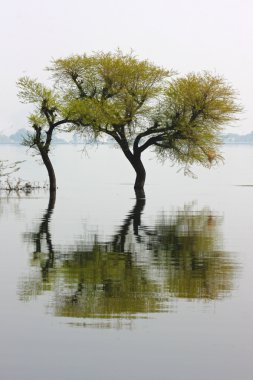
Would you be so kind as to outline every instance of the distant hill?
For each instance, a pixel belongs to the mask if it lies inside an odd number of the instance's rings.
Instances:
[[[230,133],[222,135],[222,139],[225,144],[253,144],[253,132],[243,135],[236,134]],[[19,144],[23,141],[23,137],[27,134],[28,130],[23,128],[18,130],[13,134],[9,136],[0,133],[0,144]],[[63,138],[61,138],[54,134],[53,141],[54,144],[83,144],[84,140],[79,136],[77,134],[73,134],[72,138],[68,141]],[[100,143],[105,143],[109,144],[114,142],[110,138],[103,141],[100,141]]]
[[[252,144],[253,142],[253,132],[251,132],[251,133],[243,135],[240,135],[231,133],[222,135],[223,142],[226,144]]]
[[[21,143],[24,136],[26,135],[27,131],[27,130],[23,128],[21,129],[20,129],[16,132],[13,134],[9,136],[9,143],[12,143],[17,144]]]
[[[21,144],[23,140],[23,137],[26,136],[27,132],[29,132],[27,129],[23,128],[18,130],[13,134],[9,136],[0,133],[0,144]],[[53,144],[84,144],[84,140],[80,135],[73,133],[72,132],[72,136],[68,136],[69,138],[71,137],[71,139],[65,140],[67,139],[58,137],[57,133],[54,133],[53,138]],[[100,141],[96,143],[102,144],[100,143],[108,143],[111,141]],[[90,142],[86,140],[86,144],[87,143],[93,144],[94,142],[91,140]]]
[[[23,128],[18,130],[15,133],[9,136],[7,136],[3,134],[0,133],[0,144],[21,144],[23,140],[23,137],[27,134],[28,130]],[[53,143],[56,144],[67,144],[68,142],[64,139],[54,136],[53,139]]]
[[[0,144],[9,144],[10,143],[9,138],[9,137],[4,135],[0,133]]]

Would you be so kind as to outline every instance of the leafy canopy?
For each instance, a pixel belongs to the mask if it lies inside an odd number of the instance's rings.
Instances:
[[[236,119],[236,114],[241,111],[241,107],[237,104],[235,90],[220,76],[206,72],[171,78],[175,73],[155,65],[146,60],[142,61],[130,54],[125,55],[120,50],[115,53],[107,53],[99,52],[89,56],[85,55],[81,56],[77,55],[62,59],[55,60],[49,69],[68,104],[68,110],[71,118],[81,120],[78,125],[74,124],[74,129],[80,132],[85,132],[84,126],[91,126],[97,134],[106,133],[113,137],[121,146],[140,153],[152,145],[158,157],[163,159],[168,157],[173,161],[188,166],[196,162],[208,166],[221,158],[218,150],[220,142],[220,133],[224,125]]]
[[[205,72],[196,74],[192,73],[182,77],[176,76],[174,72],[158,66],[146,60],[140,60],[132,54],[124,54],[119,50],[114,53],[97,52],[90,55],[76,55],[65,58],[56,59],[48,69],[52,73],[53,89],[48,88],[34,80],[25,77],[20,79],[18,83],[20,97],[22,101],[35,104],[35,110],[29,117],[30,124],[34,127],[39,126],[43,129],[45,126],[64,127],[69,131],[73,130],[84,135],[92,134],[95,139],[105,133],[113,138],[120,146],[126,155],[138,155],[151,146],[159,158],[163,159],[167,158],[184,166],[188,173],[189,166],[196,162],[207,167],[220,160],[221,156],[219,152],[220,133],[224,125],[236,119],[236,114],[241,111],[241,106],[237,103],[235,90],[220,76]]]
[[[64,59],[55,60],[50,70],[60,89],[64,91],[65,97],[69,102],[69,109],[72,113],[71,117],[82,117],[82,124],[89,124],[102,130],[114,131],[114,127],[127,125],[130,133],[134,132],[136,128],[141,126],[141,118],[146,118],[153,107],[152,103],[161,96],[167,79],[172,75],[172,72],[158,67],[147,61],[140,61],[132,55],[125,55],[118,50],[115,54],[109,53],[96,53],[91,56],[75,56]]]

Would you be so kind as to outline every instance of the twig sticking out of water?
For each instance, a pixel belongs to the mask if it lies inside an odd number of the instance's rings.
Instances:
[[[47,183],[46,182],[42,185],[38,182],[32,182],[24,180],[20,178],[16,179],[10,179],[8,176],[2,184],[0,181],[0,190],[13,191],[19,192],[20,191],[25,192],[26,194],[38,189],[48,189],[49,187]]]

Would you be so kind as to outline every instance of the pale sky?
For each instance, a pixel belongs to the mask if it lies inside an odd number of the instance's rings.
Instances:
[[[0,28],[1,42],[1,99],[0,106],[1,120],[0,133],[12,134],[18,129],[26,126],[27,106],[20,104],[17,95],[16,81],[20,76],[27,75],[43,81],[48,75],[43,69],[51,63],[51,59],[100,50],[111,51],[119,48],[128,53],[131,48],[140,59],[147,58],[159,65],[176,70],[180,75],[195,71],[209,70],[222,75],[238,90],[241,104],[245,107],[239,123],[231,131],[237,133],[247,133],[253,130],[253,97],[252,92],[253,74],[253,0],[153,0],[89,0],[8,0],[2,3]]]

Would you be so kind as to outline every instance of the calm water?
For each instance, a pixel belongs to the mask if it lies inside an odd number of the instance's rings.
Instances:
[[[185,178],[177,168],[159,164],[149,155],[144,157],[147,170],[146,200],[136,201],[132,187],[134,176],[130,167],[120,151],[108,147],[92,148],[85,155],[79,146],[56,146],[53,158],[58,179],[58,192],[55,204],[48,204],[48,192],[41,190],[30,195],[1,192],[0,205],[1,256],[0,277],[1,310],[0,315],[0,378],[4,380],[57,379],[65,380],[130,379],[136,380],[171,379],[175,380],[196,379],[219,380],[252,379],[253,319],[253,256],[252,252],[253,178],[253,146],[227,146],[223,149],[226,163],[213,170],[195,168],[198,179]],[[22,178],[43,182],[46,177],[44,168],[27,155],[22,147],[1,145],[1,158],[26,159],[20,174]]]

